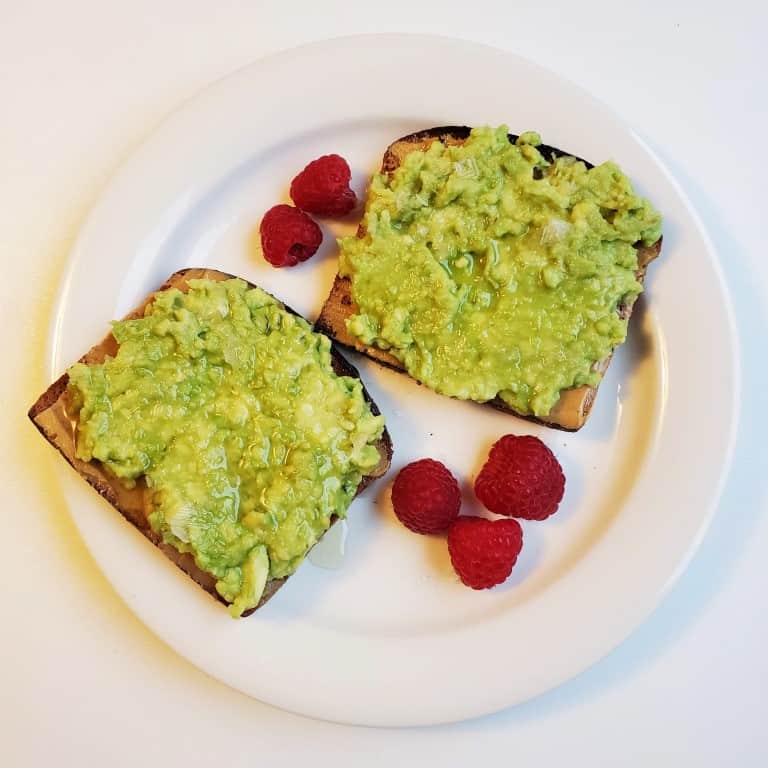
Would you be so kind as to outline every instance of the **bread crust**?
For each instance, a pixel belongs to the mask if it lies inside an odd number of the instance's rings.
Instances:
[[[407,373],[401,361],[386,351],[362,343],[346,331],[346,320],[359,310],[352,297],[351,280],[337,274],[329,295],[315,324],[316,329],[336,340],[339,344],[357,351],[399,372]],[[565,431],[577,431],[585,424],[591,411],[599,387],[599,383],[594,386],[580,386],[562,390],[559,398],[547,416],[541,418],[517,412],[499,397],[483,403],[500,411]],[[396,140],[385,150],[380,172],[392,175],[409,152],[426,150],[436,139],[447,145],[460,145],[470,136],[471,128],[464,126],[441,126],[413,133]],[[650,246],[638,246],[638,267],[636,277],[642,285],[648,264],[660,255],[662,238]],[[537,148],[549,162],[559,157],[572,155],[550,145],[541,145]],[[635,299],[622,303],[618,308],[618,313],[624,319],[630,320]],[[610,363],[612,355],[593,366],[601,381]],[[366,233],[362,223],[356,235],[362,238]],[[594,166],[587,161],[577,157],[590,169]],[[509,142],[515,142],[517,135],[509,134]]]
[[[75,448],[75,426],[67,412],[65,400],[68,378],[66,372],[54,382],[37,400],[27,414],[40,432],[81,476],[130,523],[201,587],[218,601],[229,605],[215,589],[216,577],[198,567],[190,553],[181,553],[172,546],[164,543],[159,535],[150,527],[147,515],[151,508],[149,493],[142,477],[133,489],[126,489],[119,480],[108,474],[99,461],[84,462],[77,458]],[[160,287],[156,293],[172,288],[186,290],[190,279],[204,278],[215,280],[232,279],[233,275],[210,269],[190,268],[177,271]],[[385,474],[390,465],[393,450],[390,436],[386,428],[376,445],[381,458],[379,464],[370,474],[362,478],[355,495],[359,495],[374,479]],[[93,347],[81,358],[81,362],[100,363],[108,356],[114,356],[118,346],[113,334],[108,334],[102,341]],[[358,371],[340,353],[334,344],[332,350],[332,363],[335,374],[359,378]],[[243,616],[249,615],[267,602],[290,577],[268,580],[261,600],[257,606],[244,612]],[[143,316],[145,307],[151,302],[156,294],[152,294],[124,319],[133,319]],[[373,413],[379,415],[379,410],[363,385],[363,394]],[[298,314],[286,306],[287,311]]]

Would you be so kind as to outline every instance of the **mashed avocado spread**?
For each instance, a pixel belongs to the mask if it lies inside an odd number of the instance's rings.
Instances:
[[[510,144],[506,126],[474,129],[465,144],[450,147],[436,141],[425,151],[411,151],[392,175],[378,174],[372,179],[364,220],[365,236],[341,239],[340,273],[351,278],[352,297],[360,310],[346,321],[348,331],[366,345],[373,345],[394,355],[414,377],[437,391],[457,398],[487,401],[498,396],[518,412],[546,417],[565,388],[598,382],[593,366],[626,338],[627,322],[616,314],[619,303],[642,292],[635,275],[638,265],[635,243],[652,244],[661,236],[661,217],[648,201],[635,194],[629,180],[612,161],[588,170],[583,162],[565,156],[550,163],[539,153],[540,137],[531,131]]]
[[[116,357],[97,365],[76,364],[69,369],[69,394],[77,424],[77,456],[86,462],[96,458],[129,488],[143,475],[152,495],[151,527],[179,551],[192,553],[198,566],[218,578],[216,586],[235,617],[258,603],[267,579],[285,577],[296,569],[309,549],[329,526],[333,515],[344,516],[363,475],[379,463],[379,453],[373,443],[383,434],[383,418],[372,414],[359,380],[334,374],[329,341],[263,291],[234,278],[226,281],[192,280],[187,294],[174,288],[157,294],[142,318],[114,323],[113,333],[120,345]]]

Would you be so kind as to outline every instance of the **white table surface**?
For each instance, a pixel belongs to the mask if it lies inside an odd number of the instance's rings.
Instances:
[[[68,0],[0,0],[0,352],[0,406],[6,417],[0,449],[2,540],[0,655],[0,766],[157,766],[264,765],[271,766],[487,765],[756,766],[768,766],[768,742],[764,722],[768,704],[768,520],[768,462],[762,439],[768,432],[766,344],[768,287],[766,185],[768,129],[766,9],[756,2],[571,2],[378,2],[260,3],[230,0]],[[572,78],[616,109],[666,161],[700,211],[716,243],[734,299],[743,353],[743,416],[734,467],[716,518],[695,560],[650,620],[606,660],[560,689],[497,715],[452,726],[404,730],[376,730],[333,725],[286,714],[228,689],[176,656],[131,614],[99,572],[72,524],[52,472],[53,454],[25,420],[26,409],[45,385],[44,358],[51,303],[74,235],[110,173],[173,107],[208,83],[266,53],[324,37],[373,31],[415,31],[461,36],[513,50]]]

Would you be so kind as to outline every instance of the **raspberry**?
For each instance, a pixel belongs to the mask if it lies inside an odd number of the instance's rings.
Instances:
[[[555,512],[564,494],[565,480],[560,464],[549,448],[540,440],[533,436],[505,435],[494,444],[487,460],[475,481],[475,492],[479,500],[492,512],[506,516],[534,520],[543,520]]]
[[[458,483],[448,469],[441,463],[431,459],[422,459],[409,464],[401,470],[395,480],[392,490],[392,503],[396,516],[407,527],[413,531],[424,534],[440,532],[446,530],[458,515],[461,499]]]
[[[316,223],[305,213],[289,205],[281,204],[273,207],[265,213],[260,226],[261,241],[264,258],[275,267],[293,266],[310,258],[317,250],[322,240],[322,232]]]
[[[322,216],[337,217],[345,215],[353,209],[356,203],[356,196],[349,186],[351,175],[350,169],[345,159],[335,153],[321,157],[311,162],[293,179],[290,189],[290,196],[297,207],[307,212]]]
[[[487,589],[503,582],[510,574],[515,564],[523,543],[523,533],[520,525],[516,520],[506,519],[491,521],[480,517],[462,516],[455,521],[449,530],[447,539],[449,553],[454,569],[464,584],[474,589]]]

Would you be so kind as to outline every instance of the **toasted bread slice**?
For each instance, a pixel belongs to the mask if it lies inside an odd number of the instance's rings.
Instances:
[[[352,296],[350,279],[337,274],[330,293],[315,324],[317,330],[330,336],[340,343],[398,371],[405,372],[403,364],[391,354],[374,346],[365,345],[346,331],[346,320],[358,311]],[[516,412],[499,397],[485,403],[496,409],[557,428],[569,431],[575,431],[581,428],[587,420],[599,386],[585,386],[562,390],[559,399],[546,417],[540,418]],[[425,151],[433,141],[438,140],[448,145],[462,144],[469,136],[471,128],[463,126],[444,126],[417,132],[401,138],[389,146],[385,152],[381,167],[381,173],[391,174],[398,168],[407,154],[416,151]],[[638,268],[636,275],[639,282],[643,282],[648,264],[660,254],[662,238],[649,247],[638,246]],[[548,145],[542,145],[537,148],[547,160],[570,154]],[[629,319],[632,312],[634,300],[623,303],[617,308],[621,318]],[[602,378],[611,360],[610,356],[595,365],[595,369]],[[358,230],[358,237],[364,237],[365,231],[362,224]],[[509,134],[509,142],[514,142],[518,136]],[[582,160],[588,168],[594,167],[589,162]]]
[[[69,376],[65,373],[44,392],[29,411],[29,416],[43,436],[58,450],[75,470],[105,499],[173,562],[219,602],[227,603],[215,589],[216,577],[197,566],[191,554],[180,552],[170,545],[163,543],[160,537],[150,526],[147,516],[150,510],[150,497],[143,479],[139,481],[134,489],[128,489],[117,479],[105,471],[101,463],[95,460],[86,463],[77,458],[75,448],[75,426],[66,410],[64,398]],[[216,281],[229,279],[234,276],[219,271],[207,269],[185,269],[173,274],[157,292],[176,287],[185,292],[191,279],[204,278]],[[386,428],[377,444],[381,460],[372,472],[361,480],[355,495],[360,494],[372,480],[385,474],[390,465],[392,454],[392,443]],[[110,333],[80,359],[84,363],[99,363],[116,353],[118,344]],[[332,366],[337,375],[359,377],[357,370],[333,347],[332,352]],[[248,615],[268,601],[289,577],[268,581],[258,606],[244,612],[243,616]],[[126,319],[142,317],[145,307],[155,298],[153,293],[135,310],[128,315]],[[364,396],[375,416],[379,410],[363,386]]]

